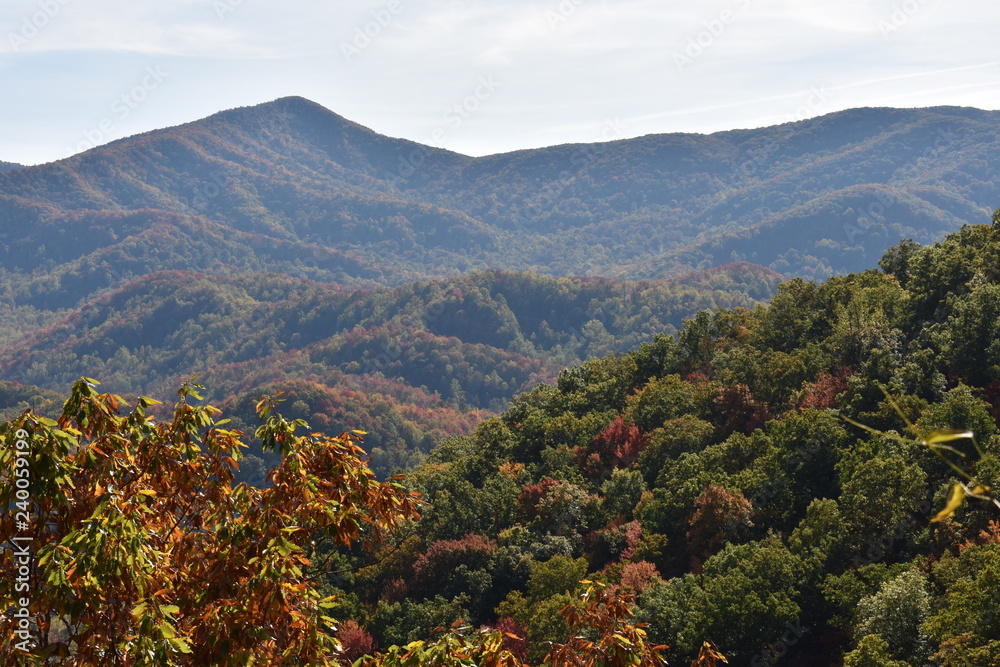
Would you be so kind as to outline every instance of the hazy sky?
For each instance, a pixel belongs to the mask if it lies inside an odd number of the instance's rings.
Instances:
[[[721,0],[698,1],[561,0],[281,0],[0,0],[0,159],[30,164],[58,159],[123,136],[193,120],[227,108],[256,104],[289,95],[302,95],[376,131],[477,155],[570,142],[583,142],[672,131],[701,132],[767,125],[852,107],[961,105],[1000,110],[1000,50],[995,33],[1000,23],[1000,4],[989,0]]]

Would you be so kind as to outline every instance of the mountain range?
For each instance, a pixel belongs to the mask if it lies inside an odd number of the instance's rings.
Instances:
[[[123,278],[163,269],[221,272],[268,271],[357,286],[398,285],[411,280],[446,277],[486,269],[526,270],[560,276],[581,275],[642,279],[671,277],[737,260],[761,264],[781,273],[819,278],[873,267],[883,250],[907,236],[924,243],[986,218],[1000,195],[997,172],[1000,113],[959,107],[920,109],[855,109],[773,127],[706,134],[663,134],[591,144],[564,145],[476,158],[378,134],[305,99],[295,97],[223,112],[196,122],[123,139],[58,162],[0,173],[0,228],[5,233],[0,258],[5,274],[31,283],[30,295],[6,294],[16,302],[66,308]]]
[[[603,660],[679,664],[884,665],[997,664],[1000,560],[1000,207],[996,183],[998,113],[956,108],[852,110],[776,127],[701,135],[661,135],[474,158],[379,135],[301,98],[290,98],[107,144],[58,163],[0,171],[0,415],[7,433],[30,432],[32,496],[50,562],[42,573],[73,611],[89,589],[98,603],[137,587],[113,573],[162,556],[160,527],[175,531],[174,580],[198,557],[256,585],[256,571],[288,573],[284,586],[335,603],[326,620],[345,648],[335,658],[378,664],[505,661],[519,665]],[[268,395],[282,416],[326,435],[355,429],[377,476],[421,495],[419,522],[372,486],[348,439],[287,438],[305,426],[273,419],[260,432],[278,451],[263,451],[255,437]],[[167,625],[122,626],[120,647],[170,637],[179,662],[204,600],[162,589]],[[224,425],[215,444],[238,434],[248,447],[235,478],[275,492],[230,487],[226,473],[174,485],[171,476],[214,460],[215,446],[192,432]],[[223,625],[272,639],[274,609],[233,605]],[[70,656],[80,644],[50,642],[90,626],[52,622],[47,653]],[[69,497],[90,518],[67,536],[57,531]],[[249,534],[260,559],[227,542],[234,531]],[[264,524],[287,520],[280,539],[255,539]],[[136,619],[145,604],[124,598],[115,614]],[[279,499],[291,487],[303,489],[301,513]],[[262,634],[241,619],[261,608],[269,625]],[[199,507],[178,497],[196,486],[209,501]],[[67,418],[55,429],[23,411]],[[365,549],[340,538],[360,529]],[[383,533],[394,513],[405,525]],[[370,513],[350,514],[359,497]]]
[[[753,306],[768,300],[783,276],[821,277],[871,268],[885,250],[906,236],[927,244],[966,224],[982,222],[999,200],[1000,113],[953,106],[925,109],[857,109],[767,128],[702,135],[665,134],[472,157],[376,133],[303,98],[291,97],[116,141],[55,163],[27,167],[0,163],[0,374],[13,384],[0,391],[7,410],[44,403],[47,391],[62,391],[79,375],[103,378],[115,392],[161,394],[199,373],[215,400],[244,405],[264,387],[302,396],[301,415],[396,434],[369,443],[395,451],[384,466],[404,462],[403,451],[472,427],[483,411],[500,411],[514,395],[587,358],[628,351],[650,337],[675,332],[683,319],[705,308]]]

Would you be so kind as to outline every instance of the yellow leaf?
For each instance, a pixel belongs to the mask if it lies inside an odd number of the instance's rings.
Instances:
[[[965,496],[965,491],[961,484],[956,483],[953,487],[948,501],[944,509],[943,509],[931,519],[931,522],[939,522],[952,516],[957,509],[961,506]]]
[[[172,637],[169,640],[172,645],[179,651],[182,653],[188,654],[192,653],[192,650],[187,642],[180,638]]]
[[[935,444],[952,441],[960,439],[970,439],[974,437],[973,432],[966,430],[953,430],[948,429],[944,430],[938,430],[931,433],[926,437],[925,442],[928,444]]]

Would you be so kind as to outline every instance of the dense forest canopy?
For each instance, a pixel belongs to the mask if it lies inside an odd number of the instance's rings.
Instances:
[[[397,529],[358,543],[359,533],[301,538],[264,551],[295,587],[296,631],[264,643],[268,651],[293,650],[360,665],[460,664],[567,665],[586,656],[602,664],[715,664],[721,654],[732,664],[843,665],[850,666],[995,665],[1000,651],[1000,502],[994,497],[1000,486],[1000,218],[997,210],[991,225],[968,226],[929,247],[906,240],[886,252],[876,269],[817,282],[795,279],[782,284],[770,305],[698,312],[673,336],[659,335],[630,352],[588,360],[518,396],[506,411],[479,424],[469,435],[445,438],[395,486],[370,487],[373,493],[419,492],[422,506],[402,505],[398,516],[378,500],[378,525]],[[143,398],[128,415],[115,415],[122,398],[98,395],[87,382],[76,385],[58,426],[27,413],[2,426],[6,438],[31,421],[48,443],[45,456],[61,461],[71,438],[136,429],[202,467],[218,483],[234,483],[221,458],[239,446],[212,409],[189,406],[199,396],[187,385],[170,423],[153,427]],[[291,490],[322,511],[325,493],[312,458],[334,447],[351,476],[323,487],[332,490],[375,484],[345,443],[310,431],[304,421],[272,416],[285,406],[264,400],[252,407],[266,423],[256,433],[264,445],[285,454],[270,481]],[[194,613],[186,597],[184,607],[163,599],[171,631],[142,629],[137,636],[177,664],[192,664],[182,647],[217,654],[221,647],[199,631],[210,618]],[[95,474],[163,454],[140,438],[100,436],[112,457],[81,454],[77,465]],[[77,556],[67,581],[89,582],[88,568],[116,583],[125,581],[106,562]],[[334,601],[324,635],[303,634],[309,609],[319,601]],[[240,534],[187,524],[193,544],[225,544]],[[252,578],[244,552],[227,547],[218,552]],[[68,546],[97,538],[88,530],[69,533]],[[45,499],[54,513],[72,510],[58,495]],[[205,518],[230,492],[205,498]],[[240,485],[236,503],[261,492]],[[97,476],[88,493],[108,493]],[[114,539],[130,539],[119,520]]]
[[[666,644],[670,664],[686,664],[709,639],[735,664],[841,665],[995,665],[1000,652],[1000,510],[981,491],[1000,487],[1000,213],[991,225],[968,226],[931,247],[904,242],[886,252],[878,269],[816,283],[798,279],[783,284],[769,307],[704,312],[689,320],[677,337],[659,337],[633,352],[591,360],[518,397],[507,412],[480,425],[472,435],[444,440],[406,480],[429,504],[409,534],[374,556],[338,551],[328,590],[342,595],[345,613],[380,647],[409,643],[456,619],[502,628],[526,640],[509,644],[530,662],[543,658],[548,641],[563,641],[568,629],[558,610],[578,602],[586,578],[639,596],[634,609],[653,643]],[[918,439],[941,430],[969,430],[976,439],[955,439],[945,461]],[[949,518],[933,523],[959,482],[978,487],[985,499],[968,498]],[[880,432],[859,429],[842,416]]]
[[[591,357],[627,352],[654,335],[675,333],[685,318],[703,309],[755,305],[772,296],[782,276],[756,265],[737,263],[667,281],[624,282],[619,280],[554,278],[537,274],[490,271],[442,281],[409,283],[393,289],[355,290],[279,275],[259,274],[220,276],[170,271],[138,277],[41,327],[31,312],[13,309],[0,332],[9,341],[0,354],[0,372],[10,385],[6,400],[0,390],[0,407],[12,415],[32,403],[31,397],[49,391],[63,392],[80,376],[99,376],[109,390],[134,395],[164,395],[195,374],[210,388],[206,398],[232,407],[242,427],[254,424],[253,403],[263,393],[285,392],[291,413],[325,430],[369,430],[374,469],[384,477],[394,469],[417,464],[436,441],[450,434],[468,434],[478,421],[505,408],[511,398],[541,382],[553,381],[562,369]],[[248,479],[261,480],[261,464],[247,466]]]
[[[116,660],[143,651],[179,665],[228,652],[227,645],[206,638],[222,621],[193,614],[202,602],[225,610],[224,586],[200,591],[177,566],[173,581],[129,579],[113,569],[146,538],[143,555],[213,553],[231,578],[262,585],[254,565],[267,559],[272,604],[265,609],[244,595],[247,637],[261,638],[270,660],[357,663],[362,667],[453,661],[499,665],[576,664],[604,652],[595,664],[716,663],[902,667],[1000,664],[1000,211],[984,224],[999,197],[1000,113],[961,108],[851,110],[770,128],[701,135],[659,135],[474,158],[376,134],[302,98],[287,98],[119,141],[46,166],[0,165],[0,436],[15,443],[25,428],[43,433],[52,540],[47,572],[57,584],[59,655],[107,656],[94,637],[114,637]],[[93,510],[126,507],[107,523],[126,547],[101,562],[87,554],[111,544]],[[116,625],[100,630],[83,599],[108,601]],[[181,475],[151,486],[134,457]],[[154,586],[185,601],[150,605],[137,595]],[[224,425],[189,382],[194,376],[230,421]],[[139,396],[167,396],[183,386],[175,412]],[[348,508],[325,534],[318,524],[349,496]],[[262,503],[282,515],[273,525],[250,510]],[[121,588],[111,600],[95,582],[102,576]],[[112,393],[100,395],[82,376],[98,377]],[[63,547],[76,554],[72,566],[58,569]],[[154,505],[164,512],[158,522],[139,521]],[[243,439],[252,447],[230,473]],[[191,465],[172,469],[167,450]],[[78,482],[81,505],[64,494]]]
[[[998,113],[962,108],[850,110],[774,127],[702,135],[668,134],[531,150],[474,158],[378,134],[303,98],[286,98],[110,143],[58,162],[0,172],[0,369],[12,395],[63,392],[81,375],[100,377],[112,392],[162,395],[197,373],[209,388],[211,400],[245,409],[263,389],[289,392],[299,415],[329,429],[365,428],[379,474],[417,463],[444,433],[466,434],[485,413],[503,411],[512,397],[588,358],[625,353],[655,334],[671,335],[697,310],[754,306],[770,298],[781,277],[813,277],[869,268],[900,237],[926,244],[985,216],[1000,194],[995,185]],[[0,407],[14,412],[26,399],[21,397]]]

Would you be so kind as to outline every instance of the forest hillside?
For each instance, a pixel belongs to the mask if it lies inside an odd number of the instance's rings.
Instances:
[[[969,226],[928,247],[906,241],[887,251],[876,269],[812,283],[798,278],[783,284],[769,306],[700,312],[674,337],[661,336],[631,352],[590,360],[519,396],[504,414],[484,422],[470,436],[445,439],[404,482],[428,503],[412,530],[374,554],[331,552],[332,572],[325,581],[372,643],[384,648],[417,640],[456,619],[498,627],[526,640],[509,645],[532,663],[570,631],[559,611],[580,602],[588,579],[636,596],[635,619],[646,622],[651,643],[669,645],[670,664],[687,664],[708,640],[735,665],[869,666],[995,665],[1000,646],[1000,474],[1000,211],[989,225]]]

